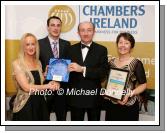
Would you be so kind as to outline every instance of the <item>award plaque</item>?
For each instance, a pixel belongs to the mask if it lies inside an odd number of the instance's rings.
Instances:
[[[63,82],[68,82],[69,78],[68,66],[71,62],[71,60],[63,59],[61,59],[51,58],[49,62],[48,71],[46,78],[48,80],[53,80]]]
[[[111,97],[109,98],[117,99],[121,100],[123,95],[127,80],[129,70],[128,72],[128,70],[124,70],[115,68],[112,68],[110,71],[108,81],[106,90],[104,96]]]

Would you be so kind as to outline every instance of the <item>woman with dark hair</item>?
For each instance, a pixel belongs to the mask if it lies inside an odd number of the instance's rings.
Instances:
[[[146,88],[146,80],[145,71],[142,62],[136,58],[135,58],[131,56],[131,52],[135,45],[135,41],[134,37],[130,34],[126,32],[122,33],[120,33],[117,37],[116,41],[118,53],[118,58],[114,58],[110,60],[110,67],[113,68],[117,68],[125,70],[128,70],[129,72],[127,79],[127,83],[125,87],[126,92],[130,92],[131,93],[127,93],[123,96],[122,100],[115,100],[108,98],[104,98],[110,100],[107,102],[108,106],[108,108],[106,110],[106,118],[104,118],[108,121],[138,121],[139,119],[139,100],[140,102],[139,94],[141,94]]]

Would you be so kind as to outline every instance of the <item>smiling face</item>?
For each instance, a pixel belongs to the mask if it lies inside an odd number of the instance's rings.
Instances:
[[[89,22],[83,22],[85,23],[81,23],[78,28],[78,33],[81,39],[81,40],[84,44],[88,44],[91,43],[95,32],[93,25]]]
[[[54,39],[58,39],[60,35],[61,31],[61,27],[62,25],[60,20],[58,19],[53,18],[51,19],[50,20],[47,28],[48,30],[49,36]]]
[[[36,41],[34,37],[32,36],[27,36],[24,41],[24,51],[25,55],[31,56],[35,56],[36,52]]]
[[[120,38],[117,45],[119,54],[126,55],[124,54],[129,54],[131,51],[131,45],[130,41],[124,38],[125,37],[120,37]]]

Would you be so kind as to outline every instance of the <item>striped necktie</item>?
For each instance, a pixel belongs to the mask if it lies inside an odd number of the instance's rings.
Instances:
[[[59,57],[58,52],[57,46],[57,42],[53,42],[52,45],[53,43],[53,48],[52,49],[54,57],[57,58]]]

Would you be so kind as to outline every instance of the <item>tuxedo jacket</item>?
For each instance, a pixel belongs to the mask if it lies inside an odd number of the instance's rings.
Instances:
[[[99,100],[99,94],[101,87],[101,82],[107,75],[108,67],[107,48],[101,45],[94,42],[93,41],[86,56],[84,62],[82,58],[81,43],[78,43],[71,46],[69,54],[72,61],[73,62],[75,62],[82,66],[85,66],[86,68],[85,78],[83,75],[83,73],[75,72],[71,72],[70,75],[70,89],[74,91],[69,91],[72,92],[68,94],[70,95],[69,102],[70,106],[81,108],[92,108],[97,107]],[[94,95],[88,95],[89,91],[92,91],[92,94],[94,89],[95,93]],[[80,91],[81,92],[78,96],[79,91],[75,94],[76,90],[81,90]],[[84,93],[83,90],[86,92],[88,93]],[[98,91],[97,95],[96,92],[96,91]]]
[[[44,38],[39,40],[40,55],[39,58],[41,62],[43,71],[45,71],[46,66],[49,64],[49,60],[50,58],[54,58],[54,56],[52,50],[51,45],[49,40],[48,37],[46,37]],[[68,53],[70,46],[70,42],[62,39],[59,39],[59,58],[69,59]]]

